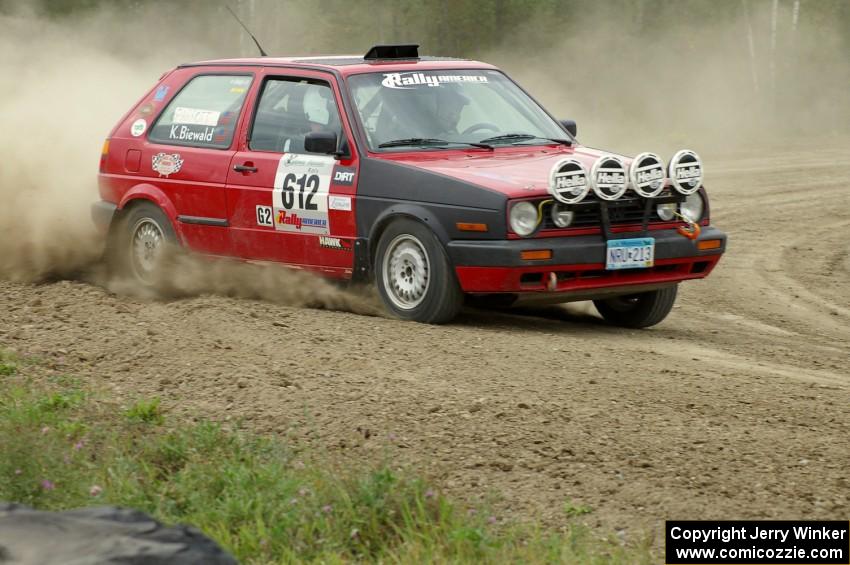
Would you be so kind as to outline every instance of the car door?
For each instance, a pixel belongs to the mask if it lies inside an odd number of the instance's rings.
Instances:
[[[185,80],[184,85],[167,104],[150,129],[141,150],[141,165],[152,177],[152,183],[162,190],[174,206],[184,244],[199,252],[220,255],[231,254],[232,246],[227,228],[228,220],[225,186],[231,161],[235,152],[233,141],[243,106],[254,77],[247,68],[243,70],[228,68],[224,69],[187,69],[180,71],[192,75]]]
[[[350,130],[340,109],[338,87],[332,74],[313,71],[266,68],[252,111],[252,119],[245,124],[228,178],[226,192],[233,245],[236,254],[249,259],[277,261],[343,278],[351,277],[356,233],[354,215],[357,169],[357,157],[349,144]],[[338,145],[346,155],[340,157],[311,153],[305,150],[305,138],[309,132],[331,132],[337,135]]]

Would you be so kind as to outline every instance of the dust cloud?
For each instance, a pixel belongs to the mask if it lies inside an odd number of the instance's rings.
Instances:
[[[755,147],[769,149],[803,141],[827,146],[850,132],[850,60],[846,55],[846,33],[839,21],[829,21],[825,4],[796,3],[791,0],[771,1],[708,2],[681,0],[673,2],[584,2],[585,9],[553,22],[532,19],[514,31],[506,46],[481,53],[482,58],[501,66],[560,118],[576,119],[581,143],[629,154],[650,150],[667,157],[684,146],[706,154],[722,154]],[[537,47],[516,49],[520,37]]]
[[[0,168],[0,276],[16,280],[35,280],[48,276],[65,276],[80,272],[99,257],[101,245],[90,218],[90,206],[98,197],[96,176],[101,146],[113,126],[132,104],[172,63],[150,59],[128,52],[118,55],[114,46],[127,30],[114,25],[116,14],[102,12],[85,19],[56,22],[30,14],[0,15],[0,50],[4,55],[3,71],[0,75],[0,114],[4,130],[0,145],[3,162]]]
[[[152,289],[142,289],[109,273],[100,260],[105,244],[90,220],[90,205],[99,198],[96,177],[101,145],[114,125],[162,73],[182,62],[233,55],[223,44],[239,45],[238,29],[231,36],[212,25],[219,11],[192,20],[195,26],[175,25],[166,5],[134,10],[132,16],[107,9],[76,18],[53,21],[27,12],[0,16],[0,49],[6,60],[0,79],[0,112],[5,133],[0,141],[3,164],[0,168],[0,278],[21,281],[36,281],[58,277],[75,277],[99,284],[116,293],[144,299],[169,299],[206,294],[262,299],[286,305],[379,314],[378,300],[370,291],[345,289],[312,275],[272,265],[247,264],[235,261],[202,259],[182,253],[168,253],[164,259],[165,275]]]

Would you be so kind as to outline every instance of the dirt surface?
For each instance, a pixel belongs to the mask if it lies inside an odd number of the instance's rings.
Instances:
[[[468,311],[453,325],[434,327],[344,312],[286,307],[267,301],[201,296],[163,302],[126,298],[85,282],[63,281],[40,285],[0,282],[0,346],[47,359],[51,371],[78,375],[125,401],[155,394],[176,415],[245,421],[249,428],[287,436],[353,462],[383,458],[427,472],[447,491],[471,501],[497,493],[497,515],[563,525],[565,502],[593,510],[577,519],[633,540],[642,530],[660,536],[665,518],[847,518],[850,513],[850,242],[850,149],[846,146],[815,150],[779,149],[767,158],[756,154],[706,160],[714,224],[730,233],[729,252],[709,279],[683,284],[675,310],[662,325],[643,331],[609,328],[584,304],[512,313]]]

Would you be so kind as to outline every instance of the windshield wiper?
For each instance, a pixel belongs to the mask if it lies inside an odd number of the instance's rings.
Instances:
[[[496,142],[501,141],[525,141],[535,139],[541,139],[568,146],[572,146],[572,141],[567,139],[551,138],[531,134],[521,133],[511,133],[492,137],[481,140],[480,143]]]
[[[404,147],[407,146],[435,146],[453,144],[460,144],[480,148],[492,150],[494,146],[480,142],[451,141],[447,140],[432,138],[407,138],[388,141],[379,144],[378,148]]]

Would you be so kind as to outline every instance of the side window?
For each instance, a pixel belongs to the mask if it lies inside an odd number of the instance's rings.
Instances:
[[[149,140],[157,143],[219,149],[228,148],[231,144],[239,114],[243,105],[253,78],[249,75],[202,75],[194,78],[178,93],[161,115],[149,134]]]
[[[342,132],[340,118],[331,87],[327,82],[310,79],[281,78],[267,80],[262,91],[252,127],[249,145],[252,150],[286,153],[304,153],[304,139],[308,132],[335,132],[339,138]]]

